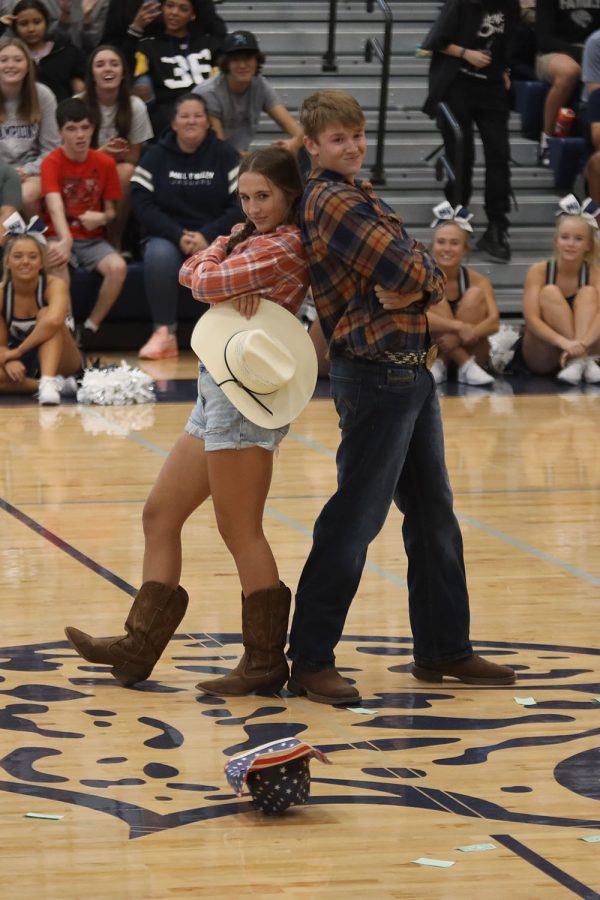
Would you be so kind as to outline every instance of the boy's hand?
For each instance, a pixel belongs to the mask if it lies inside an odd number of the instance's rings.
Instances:
[[[243,316],[247,319],[251,319],[257,312],[260,304],[261,296],[258,294],[251,294],[243,297],[237,298],[233,301],[234,308]]]
[[[106,226],[106,217],[104,212],[88,210],[78,216],[78,221],[86,231],[89,231]]]
[[[406,308],[415,302],[422,301],[424,297],[423,291],[408,293],[391,291],[384,288],[380,285],[375,285],[374,290],[380,304],[387,310],[392,311]]]
[[[70,258],[72,247],[72,239],[63,239],[59,240],[49,240],[48,245],[47,258],[49,267],[61,267],[67,264]]]

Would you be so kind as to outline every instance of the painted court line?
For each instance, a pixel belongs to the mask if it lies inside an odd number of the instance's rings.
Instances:
[[[106,568],[102,566],[70,544],[65,541],[4,499],[0,497],[0,508],[12,516],[18,521],[82,564],[114,585],[133,597],[137,594],[137,589]]]
[[[600,578],[589,573],[529,544],[479,520],[466,514],[457,513],[457,517],[461,522],[465,522],[475,528],[523,552],[579,578],[596,587],[600,587]],[[328,448],[318,442],[303,437],[290,430],[288,437],[314,451],[329,458],[335,458],[335,454]]]
[[[511,836],[499,834],[489,836],[494,840],[501,844],[573,893],[574,894],[587,900],[598,900],[599,896],[598,892],[585,885]]]

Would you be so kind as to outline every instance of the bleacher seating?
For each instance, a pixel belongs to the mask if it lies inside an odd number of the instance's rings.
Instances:
[[[549,137],[548,142],[550,166],[554,176],[554,183],[556,188],[566,192],[571,191],[575,180],[582,168],[588,153],[586,143],[583,137]]]
[[[369,145],[366,175],[374,161],[381,66],[378,61],[364,62],[364,46],[368,36],[383,38],[383,18],[376,3],[372,13],[366,13],[364,0],[347,0],[338,6],[338,27],[336,40],[337,72],[322,72],[322,58],[327,46],[328,0],[304,0],[273,3],[269,0],[227,0],[218,7],[230,30],[242,28],[254,30],[267,57],[265,72],[294,116],[303,97],[318,87],[344,87],[355,95],[365,107]],[[427,85],[428,59],[415,58],[415,52],[439,11],[440,3],[423,0],[389,0],[394,16],[393,56],[389,91],[385,151],[386,184],[380,190],[384,199],[397,210],[414,236],[429,242],[432,207],[442,199],[442,186],[435,181],[434,162],[425,158],[442,143],[436,125],[420,111]],[[518,205],[511,213],[510,239],[514,257],[510,265],[492,262],[475,252],[470,263],[488,276],[496,287],[499,307],[503,317],[520,316],[523,278],[529,265],[550,252],[557,200],[566,190],[556,187],[552,171],[537,166],[537,141],[525,136],[539,124],[543,102],[542,87],[532,81],[519,101],[521,111],[510,113],[511,154],[513,159],[512,182]],[[130,331],[137,321],[138,333],[132,345],[139,347],[149,332],[149,313],[145,301],[137,262],[127,282],[126,289],[103,328],[108,333],[111,321]],[[475,240],[486,224],[482,198],[483,173],[481,144],[477,138],[473,203]],[[257,144],[267,144],[281,135],[276,125],[264,115]],[[181,336],[199,313],[191,300],[191,308],[181,308]],[[79,288],[75,305],[78,319],[82,314]],[[142,321],[132,318],[146,309]]]
[[[534,140],[538,139],[543,126],[543,112],[545,98],[550,86],[548,82],[540,81],[514,81],[512,87],[515,109],[521,119],[521,131],[524,136]]]

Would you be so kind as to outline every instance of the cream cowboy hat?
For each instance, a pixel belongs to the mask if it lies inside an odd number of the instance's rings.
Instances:
[[[289,423],[301,412],[312,396],[316,384],[318,367],[316,353],[310,337],[299,320],[288,311],[274,302],[263,298],[255,315],[248,320],[236,310],[231,302],[220,303],[210,308],[197,323],[191,337],[192,349],[231,402],[250,421],[265,428],[279,428]]]

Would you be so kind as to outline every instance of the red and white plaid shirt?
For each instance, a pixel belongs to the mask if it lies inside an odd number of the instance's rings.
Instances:
[[[275,231],[264,234],[255,233],[237,245],[227,257],[225,248],[231,236],[219,236],[207,249],[200,251],[185,261],[180,271],[179,282],[190,289],[195,299],[210,304],[226,301],[252,294],[258,294],[281,305],[296,315],[309,287],[309,277],[306,254],[302,244],[299,228],[292,225],[281,225]],[[242,226],[237,224],[230,234],[235,234]]]

